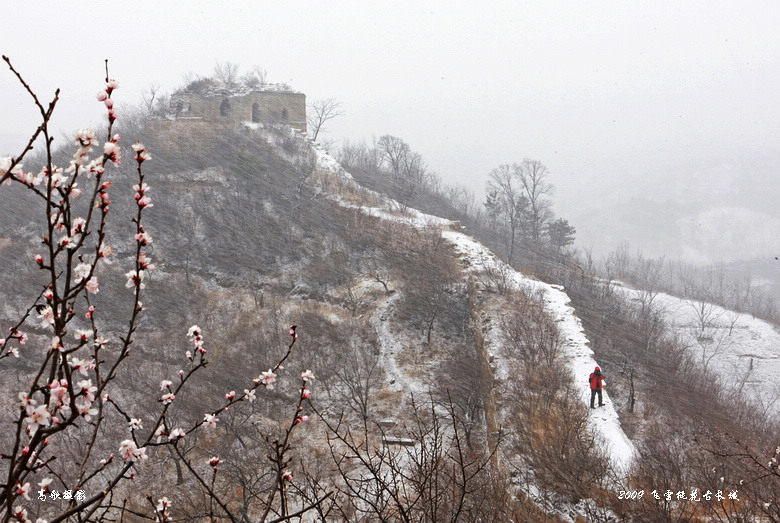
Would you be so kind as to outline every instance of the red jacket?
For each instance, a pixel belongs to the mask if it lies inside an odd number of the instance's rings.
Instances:
[[[602,390],[603,385],[604,377],[600,372],[598,373],[594,372],[589,375],[590,390]]]

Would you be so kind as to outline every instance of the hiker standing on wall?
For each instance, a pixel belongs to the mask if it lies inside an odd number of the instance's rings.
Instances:
[[[596,366],[594,372],[590,374],[589,379],[591,393],[590,408],[594,410],[594,401],[597,393],[598,395],[599,402],[598,407],[604,406],[602,396],[602,389],[604,385],[604,376],[601,374],[600,367]]]

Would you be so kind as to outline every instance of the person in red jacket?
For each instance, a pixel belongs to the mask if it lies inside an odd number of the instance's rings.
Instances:
[[[589,379],[590,386],[591,392],[591,396],[590,405],[591,409],[595,408],[594,406],[594,402],[596,394],[598,394],[599,403],[599,407],[603,406],[602,393],[602,389],[604,385],[604,376],[601,374],[600,367],[596,366],[594,372],[590,374]]]

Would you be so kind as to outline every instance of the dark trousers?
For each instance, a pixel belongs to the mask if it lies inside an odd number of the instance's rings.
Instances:
[[[599,406],[603,406],[602,394],[602,390],[600,389],[591,389],[591,397],[590,404],[591,408],[595,408],[594,406],[594,402],[596,395],[597,394],[598,394],[599,404]]]

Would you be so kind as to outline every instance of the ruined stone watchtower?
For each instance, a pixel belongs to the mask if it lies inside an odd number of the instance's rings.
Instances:
[[[235,85],[227,86],[209,79],[203,79],[191,83],[172,94],[170,105],[172,120],[196,120],[227,123],[244,121],[267,124],[284,124],[304,132],[306,131],[306,102],[304,94],[293,90],[288,85],[259,83],[254,85]]]

